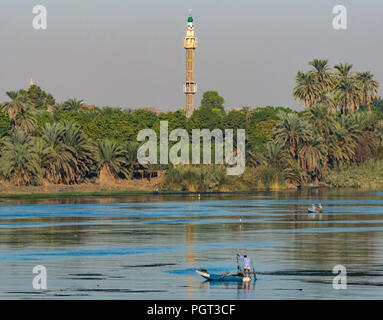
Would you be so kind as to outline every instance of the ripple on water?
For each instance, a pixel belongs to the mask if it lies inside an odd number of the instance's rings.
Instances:
[[[30,296],[53,297],[85,297],[154,299],[160,292],[163,299],[224,299],[287,298],[347,298],[380,297],[383,274],[383,193],[348,193],[317,190],[306,193],[260,193],[253,195],[201,195],[201,199],[191,196],[135,198],[134,202],[128,198],[114,198],[115,203],[103,203],[89,199],[83,203],[0,205],[0,297],[26,298]],[[234,261],[236,252],[246,253],[255,260],[259,279],[254,286],[242,286],[205,284],[195,270],[201,268],[220,274],[237,269]],[[30,292],[32,268],[36,263],[46,265],[48,269],[50,290],[44,293]],[[332,268],[338,264],[346,265],[349,284],[347,292],[331,290]],[[313,220],[306,212],[307,207],[313,203],[321,203],[326,210]]]

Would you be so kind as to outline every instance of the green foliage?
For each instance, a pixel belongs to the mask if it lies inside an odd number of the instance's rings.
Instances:
[[[54,97],[50,94],[47,93],[38,86],[37,85],[33,85],[29,87],[27,91],[25,90],[21,90],[19,91],[20,95],[30,102],[33,107],[37,109],[47,110],[48,106],[52,106],[56,104]]]
[[[375,112],[379,117],[381,119],[383,119],[383,98],[375,98],[372,102],[371,106],[371,110]]]
[[[293,97],[299,100],[304,104],[306,108],[310,108],[315,104],[321,103],[325,104],[334,111],[338,109],[344,114],[357,111],[362,107],[371,110],[371,102],[378,97],[379,82],[374,79],[374,75],[370,71],[362,72],[353,72],[353,64],[341,63],[335,65],[333,71],[328,67],[328,60],[313,59],[315,60],[308,62],[312,69],[306,72],[299,71],[297,74],[295,84],[293,91]]]
[[[165,176],[164,187],[176,190],[195,192],[235,192],[261,189],[263,190],[270,189],[277,190],[285,188],[285,180],[283,171],[267,165],[262,165],[255,168],[246,168],[245,173],[241,176],[227,176],[225,167],[210,165],[208,166],[204,165],[199,167],[193,166],[179,166],[169,168]]]
[[[170,167],[165,177],[165,186],[171,188],[177,189],[185,191],[195,191],[204,192],[221,191],[225,184],[226,174],[224,167],[211,165],[212,166],[203,166],[198,168],[194,167],[176,167],[178,168]]]
[[[7,113],[0,112],[0,138],[1,138],[8,134],[8,130],[9,131],[11,127],[10,123],[10,119]]]
[[[36,86],[32,86],[27,90],[11,91],[7,92],[10,101],[1,104],[0,123],[0,164],[0,178],[19,185],[38,184],[44,181],[57,184],[75,184],[92,180],[112,182],[116,179],[132,178],[134,170],[167,170],[165,186],[173,189],[210,192],[284,188],[288,184],[299,186],[309,183],[319,183],[326,180],[333,185],[351,185],[347,182],[340,182],[336,170],[340,172],[345,168],[356,168],[383,158],[383,100],[374,96],[377,86],[370,73],[358,73],[355,77],[351,70],[352,65],[337,65],[335,73],[328,70],[326,59],[309,62],[313,69],[307,75],[319,89],[313,92],[314,87],[300,89],[312,92],[308,99],[303,93],[301,97],[310,107],[299,113],[288,108],[267,106],[262,108],[243,107],[226,112],[223,107],[224,99],[215,91],[205,92],[199,109],[195,110],[190,119],[186,118],[184,109],[160,114],[147,109],[132,110],[106,107],[101,108],[85,106],[82,100],[72,99],[48,108],[54,101],[53,97]],[[153,129],[159,135],[160,121],[168,121],[169,131],[180,128],[186,129],[190,138],[193,129],[222,129],[233,129],[235,138],[237,129],[246,129],[246,171],[239,177],[227,177],[225,165],[178,166],[140,165],[137,160],[137,151],[140,145],[137,141],[137,135],[141,129]],[[359,108],[360,102],[355,100],[361,92],[365,108]],[[215,149],[213,140],[211,153],[214,159]],[[340,115],[334,106],[343,111]],[[351,113],[354,108],[360,112]]]
[[[54,118],[52,114],[49,112],[43,110],[39,110],[34,114],[34,118],[36,122],[36,125],[38,130],[38,134],[41,135],[42,133],[42,128],[44,128],[46,124],[55,122],[54,121]]]
[[[132,115],[124,113],[119,109],[104,109],[100,111],[85,110],[80,112],[74,110],[70,111],[65,111],[55,115],[56,120],[75,122],[84,132],[90,138],[95,141],[105,139],[105,138],[117,140],[122,142],[124,141],[133,140],[135,132],[131,119]]]
[[[324,180],[329,186],[338,188],[343,187],[381,190],[383,187],[383,160],[378,161],[370,160],[362,164],[349,164],[342,167],[335,168],[326,175]]]
[[[3,146],[1,151],[0,166],[0,173],[3,179],[7,180],[16,185],[24,185],[35,184],[37,183],[40,170],[38,156],[33,139],[22,130],[20,128],[16,128],[11,131],[9,136],[3,138],[2,141]]]
[[[105,174],[107,178],[110,176],[116,178],[121,175],[124,177],[128,177],[130,175],[129,171],[127,167],[128,163],[125,154],[125,150],[119,144],[114,142],[107,139],[105,139],[97,142],[97,167],[100,172]]]
[[[1,106],[1,110],[5,113],[7,113],[10,119],[10,123],[12,128],[19,128],[23,130],[27,133],[30,133],[34,131],[36,127],[36,122],[34,118],[35,108],[31,104],[30,100],[26,99],[20,92],[10,91],[6,93],[11,100],[11,101],[3,103]]]
[[[203,97],[201,101],[201,108],[218,109],[223,110],[224,108],[223,106],[224,102],[224,98],[219,95],[217,91],[206,91],[205,93],[204,91]]]
[[[279,119],[278,115],[280,112],[291,113],[295,113],[297,112],[289,108],[280,107],[276,107],[266,106],[268,107],[258,108],[254,109],[254,110],[251,115],[251,119],[250,120],[251,124],[255,124],[259,123],[263,121],[272,120],[277,120]]]
[[[239,111],[235,110],[231,110],[225,115],[223,124],[224,128],[230,128],[235,130],[238,129],[246,129],[246,113]]]
[[[208,107],[203,108],[201,107],[193,112],[193,114],[190,119],[188,127],[191,129],[207,129],[211,130],[216,129],[223,129],[226,115],[224,110],[219,108],[206,108]]]

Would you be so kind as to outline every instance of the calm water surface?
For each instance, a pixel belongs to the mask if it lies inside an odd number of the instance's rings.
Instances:
[[[184,195],[95,198],[77,198],[41,200],[0,200],[0,299],[7,299],[357,299],[383,299],[383,193],[375,192],[309,190],[301,192],[207,195]],[[236,252],[248,254],[254,259],[258,280],[247,284],[205,282],[194,270],[202,267],[216,273],[236,270]],[[44,292],[32,289],[33,267],[37,264],[45,265],[48,275],[48,288]],[[340,264],[347,268],[347,290],[333,290],[333,266]],[[305,213],[310,204],[320,202],[324,207],[324,213],[315,216]]]

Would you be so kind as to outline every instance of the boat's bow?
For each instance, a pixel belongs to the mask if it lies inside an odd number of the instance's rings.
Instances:
[[[206,270],[202,269],[200,270],[196,270],[197,273],[206,279],[210,279],[210,273]]]

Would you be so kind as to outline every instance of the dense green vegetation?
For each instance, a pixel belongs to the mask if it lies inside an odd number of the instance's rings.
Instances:
[[[316,103],[323,103],[335,111],[339,109],[342,114],[345,114],[359,110],[361,105],[366,106],[371,110],[370,105],[373,100],[378,97],[377,93],[379,84],[374,78],[371,72],[356,72],[352,71],[353,64],[344,63],[338,63],[332,70],[328,65],[328,60],[315,59],[308,64],[313,68],[307,72],[299,71],[296,77],[296,84],[293,91],[293,95],[295,99],[299,99],[307,108]]]
[[[383,160],[378,161],[370,160],[366,162],[361,164],[350,164],[345,166],[341,168],[337,168],[329,172],[325,178],[325,182],[330,185],[334,187],[342,187],[359,188],[377,190],[383,190]]]
[[[383,156],[383,100],[377,96],[378,83],[370,72],[353,72],[351,64],[339,64],[330,70],[326,60],[315,60],[309,63],[313,70],[297,73],[293,96],[303,102],[306,108],[301,113],[285,107],[245,107],[225,111],[223,98],[215,91],[204,92],[200,108],[196,109],[190,119],[186,118],[184,110],[180,109],[174,112],[160,113],[145,109],[134,110],[105,107],[86,106],[82,100],[72,99],[57,104],[52,95],[33,84],[28,90],[8,91],[8,101],[1,104],[0,121],[0,179],[14,185],[71,184],[119,179],[134,179],[136,170],[167,170],[163,188],[193,191],[227,191],[250,190],[261,188],[280,188],[325,182],[334,186],[362,186],[356,182],[358,170],[369,170],[375,173],[381,169],[381,165],[373,165]],[[191,135],[192,129],[246,129],[246,172],[240,177],[230,177],[226,175],[224,166],[163,166],[153,165],[143,166],[137,163],[137,134],[141,129],[152,128],[158,133],[160,123],[163,119],[169,122],[169,131],[178,128],[185,128]],[[364,177],[374,178],[366,173]],[[350,173],[350,179],[345,178]]]

